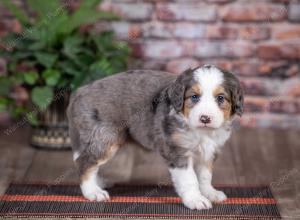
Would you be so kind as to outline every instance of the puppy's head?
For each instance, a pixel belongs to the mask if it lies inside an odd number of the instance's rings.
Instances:
[[[221,127],[225,122],[229,120],[235,115],[241,116],[243,112],[243,92],[239,80],[231,73],[210,65],[205,65],[201,67],[186,71],[180,75],[168,90],[168,96],[171,104],[177,112],[181,112],[187,120],[190,127],[195,128],[213,128],[215,129]]]

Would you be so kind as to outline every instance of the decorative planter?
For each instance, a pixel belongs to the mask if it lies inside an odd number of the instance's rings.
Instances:
[[[56,94],[59,94],[54,99],[47,109],[38,113],[39,125],[32,127],[32,131],[30,139],[30,144],[35,147],[39,148],[52,149],[69,149],[71,145],[69,136],[68,131],[68,124],[66,115],[66,111],[68,104],[69,100],[70,92],[66,90],[61,90],[64,91]]]

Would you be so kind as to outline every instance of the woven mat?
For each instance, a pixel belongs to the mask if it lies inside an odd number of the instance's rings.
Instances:
[[[11,184],[5,194],[0,197],[0,216],[13,217],[36,217],[40,218],[47,217],[72,217],[129,218],[161,218],[174,219],[174,218],[187,219],[281,219],[276,203],[268,186],[246,187],[238,187],[226,186],[217,188],[224,191],[229,198],[224,202],[214,204],[213,209],[197,211],[188,209],[183,206],[180,199],[176,194],[171,186],[119,186],[109,189],[111,200],[107,202],[90,202],[83,198],[78,185],[58,185],[36,184]]]

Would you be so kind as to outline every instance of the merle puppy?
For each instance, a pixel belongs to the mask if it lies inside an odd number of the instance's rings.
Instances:
[[[98,168],[113,157],[116,152],[129,138],[145,148],[158,151],[165,161],[169,169],[174,186],[185,206],[191,209],[207,209],[212,207],[211,202],[225,200],[226,196],[223,192],[216,190],[211,184],[213,163],[222,146],[230,136],[232,121],[235,115],[241,115],[243,111],[243,93],[238,79],[231,73],[210,65],[206,65],[194,69],[190,69],[177,76],[166,72],[143,70],[137,70],[120,73],[94,82],[80,88],[72,95],[68,109],[69,127],[75,162],[78,168],[80,177],[80,186],[84,197],[92,201],[101,201],[109,199],[109,194],[104,189],[103,182],[98,173]]]

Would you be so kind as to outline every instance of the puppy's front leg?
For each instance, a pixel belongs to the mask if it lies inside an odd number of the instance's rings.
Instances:
[[[187,167],[183,168],[171,168],[169,169],[174,186],[179,196],[181,197],[183,202],[185,206],[191,209],[198,209],[198,210],[211,208],[212,206],[211,202],[202,195],[199,189],[199,186],[196,174],[193,168],[192,160],[190,160]]]
[[[212,173],[213,161],[209,161],[205,163],[200,163],[195,166],[198,179],[199,183],[200,190],[204,196],[213,202],[219,202],[223,201],[227,199],[226,195],[221,191],[217,190],[213,187],[211,183],[212,181]]]

